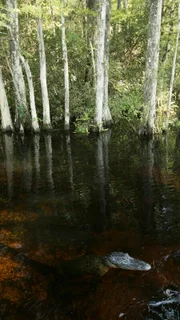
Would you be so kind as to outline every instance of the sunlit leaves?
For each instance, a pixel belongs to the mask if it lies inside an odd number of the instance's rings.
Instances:
[[[5,8],[1,5],[0,6],[0,29],[3,27],[7,27],[8,23],[8,19]]]

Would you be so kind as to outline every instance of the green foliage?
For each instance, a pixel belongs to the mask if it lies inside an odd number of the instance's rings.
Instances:
[[[115,122],[120,120],[122,118],[128,118],[131,120],[137,120],[141,115],[141,111],[143,103],[143,95],[142,88],[141,88],[126,84],[125,86],[125,83],[121,91],[112,97],[110,97],[110,99],[109,103],[113,118]]]
[[[84,117],[78,118],[75,122],[75,133],[81,133],[85,134],[84,133],[88,134],[89,130],[89,127],[90,119],[88,114],[84,114]]]
[[[112,34],[111,45],[111,55],[113,58],[113,62],[121,63],[121,72],[122,76],[121,80],[126,80],[130,82],[134,82],[135,78],[137,79],[142,78],[142,72],[144,71],[145,61],[145,54],[147,42],[147,20],[148,22],[147,10],[145,2],[137,0],[129,3],[129,10],[112,10],[112,18],[111,18],[114,30]]]
[[[89,43],[89,37],[93,41],[95,33],[96,12],[86,8],[83,1],[75,0],[66,1],[64,8],[59,0],[44,1],[38,0],[35,6],[31,0],[24,1],[20,0],[18,4],[19,8],[19,35],[21,52],[28,59],[31,69],[35,91],[37,111],[39,119],[42,119],[42,108],[39,66],[39,59],[36,18],[40,15],[42,19],[46,54],[48,90],[50,102],[52,122],[53,126],[58,127],[64,116],[64,74],[61,41],[61,12],[65,17],[67,46],[68,50],[70,89],[70,109],[71,117],[76,117],[75,131],[86,133],[89,125],[94,117],[95,103],[95,93],[93,83],[92,58]],[[141,117],[141,107],[143,103],[143,89],[147,40],[148,10],[147,1],[137,0],[128,0],[129,6],[128,10],[117,10],[117,1],[112,0],[110,52],[109,85],[109,106],[115,123],[123,118],[136,122]],[[160,119],[160,125],[163,126],[166,111],[175,41],[177,29],[177,5],[175,5],[173,18],[170,14],[173,1],[167,0],[164,5],[160,51],[160,63],[158,83],[157,114]],[[0,26],[3,36],[1,41],[0,64],[4,66],[5,57],[10,61],[8,46],[8,34],[6,26],[8,22],[5,7],[0,0]],[[8,64],[3,71],[8,98],[12,113],[15,114],[15,107],[12,81]],[[173,106],[180,104],[180,78],[176,76],[174,86],[173,104],[170,122],[177,123],[177,114],[178,108]],[[180,66],[180,61],[178,56],[176,73],[179,74]],[[174,32],[169,32],[171,24]],[[24,111],[20,106],[20,114]]]

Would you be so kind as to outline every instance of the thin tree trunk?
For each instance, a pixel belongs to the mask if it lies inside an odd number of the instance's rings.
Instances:
[[[117,10],[120,10],[121,9],[122,1],[122,0],[117,0]],[[124,7],[127,11],[128,7],[128,0],[123,0],[123,4]]]
[[[160,36],[161,18],[162,4],[162,0],[151,0],[150,7],[149,19],[148,30],[148,43],[147,47],[146,66],[145,80],[144,99],[144,107],[143,122],[139,132],[140,135],[151,135],[155,133],[155,126],[156,104],[156,97],[157,81],[157,77],[159,57],[159,48]]]
[[[37,21],[37,30],[39,47],[40,65],[40,77],[42,94],[43,114],[43,128],[44,130],[48,130],[51,129],[50,109],[48,93],[47,84],[46,64],[46,60],[44,43],[43,34],[43,30],[41,18],[38,18]]]
[[[87,59],[85,71],[85,82],[87,82],[91,83],[95,88],[96,84],[96,76],[94,56],[94,49],[93,49],[95,45],[96,35],[95,28],[96,24],[96,20],[95,15],[92,15],[92,13],[88,14],[88,11],[87,11],[87,15],[85,21],[85,25],[84,29],[86,29],[86,32],[84,32],[86,41],[87,43],[87,47],[89,47],[89,42],[90,44],[90,50],[88,50],[87,55]],[[96,4],[97,0],[88,1],[88,0],[86,2],[86,10],[87,10],[93,11],[96,15]],[[92,60],[92,65],[91,63]],[[91,58],[90,56],[91,54]]]
[[[29,125],[28,120],[29,122],[29,116],[27,107],[26,94],[25,86],[22,69],[20,62],[19,36],[18,12],[16,0],[6,0],[6,5],[9,22],[9,43],[11,59],[12,71],[13,82],[15,91],[16,105],[16,109],[15,126],[17,130],[23,131],[23,127],[24,125],[28,127]]]
[[[20,57],[24,67],[26,73],[29,89],[30,106],[31,110],[32,126],[32,131],[33,129],[34,133],[38,133],[40,132],[37,115],[35,101],[34,88],[32,78],[32,76],[29,64],[27,60],[26,61],[22,55]]]
[[[65,20],[62,12],[61,16],[62,28],[62,49],[64,65],[64,78],[65,96],[65,111],[64,122],[64,126],[65,130],[69,130],[70,128],[70,120],[69,101],[69,74],[68,61],[68,57],[66,41],[65,26]]]
[[[49,0],[50,10],[52,20],[53,26],[53,31],[55,37],[56,35],[56,28],[55,19],[53,7],[52,2],[53,1]]]
[[[128,0],[123,0],[125,10],[126,9],[127,11],[128,7]]]
[[[171,47],[172,37],[174,26],[174,14],[175,4],[175,0],[172,0],[172,6],[170,11],[169,24],[169,29],[167,37],[166,36],[167,41],[164,54],[162,58],[162,62],[166,62],[169,51],[170,53]]]
[[[122,0],[117,0],[117,10],[120,10],[121,8],[121,6]]]
[[[2,71],[0,66],[0,103],[1,115],[1,119],[2,131],[5,132],[13,132],[13,126],[11,116],[7,99],[6,93],[2,76]]]
[[[105,0],[107,1],[106,12],[106,21],[105,40],[105,45],[104,64],[104,95],[103,114],[103,123],[104,127],[110,127],[112,123],[112,119],[108,103],[108,91],[109,73],[109,51],[110,33],[110,2],[109,0]]]
[[[172,69],[170,85],[169,96],[167,109],[166,126],[166,131],[168,128],[170,112],[170,109],[172,97],[172,94],[174,81],[176,66],[177,55],[178,47],[179,38],[180,28],[180,2],[178,5],[178,24],[176,40],[176,44],[174,54]]]
[[[104,92],[104,63],[105,43],[105,38],[106,18],[106,0],[102,0],[102,2],[99,2],[99,11],[97,25],[97,57],[96,61],[97,73],[96,96],[96,101],[95,120],[98,131],[102,131],[103,117],[103,112]]]

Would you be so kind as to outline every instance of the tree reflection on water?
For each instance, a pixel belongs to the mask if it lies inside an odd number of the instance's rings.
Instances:
[[[0,242],[0,318],[7,320],[32,319],[48,319],[52,320],[63,319],[156,319],[162,311],[153,309],[149,302],[164,301],[163,293],[167,290],[179,290],[179,260],[174,258],[179,248],[180,226],[179,208],[180,202],[179,169],[175,137],[170,137],[170,142],[159,140],[143,142],[129,133],[114,130],[111,134],[107,131],[98,137],[76,135],[66,136],[60,133],[30,137],[2,136],[0,154],[0,223],[1,227]],[[120,270],[111,270],[101,278],[96,276],[68,277],[57,272],[61,259],[69,260],[87,254],[104,255],[112,251],[122,251],[151,264],[153,268],[148,272],[140,272]],[[180,305],[176,305],[177,313]]]

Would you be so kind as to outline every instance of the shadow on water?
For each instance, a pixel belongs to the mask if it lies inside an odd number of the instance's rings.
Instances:
[[[75,135],[64,135],[60,133],[22,137],[4,135],[0,137],[0,257],[0,319],[8,320],[35,319],[53,320],[64,319],[154,319],[179,319],[179,293],[180,281],[179,277],[180,259],[179,247],[180,241],[180,218],[179,214],[180,198],[179,169],[180,158],[179,147],[179,137],[174,134],[158,139],[143,142],[122,127],[102,134],[98,137]],[[110,269],[103,277],[89,274],[86,266],[87,275],[67,276],[58,272],[62,260],[67,261],[91,254],[95,256],[105,255],[114,251],[121,251],[148,262],[153,267],[147,272],[141,272],[116,269]]]

